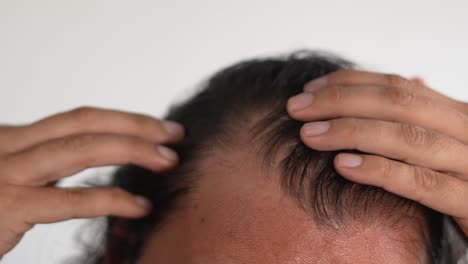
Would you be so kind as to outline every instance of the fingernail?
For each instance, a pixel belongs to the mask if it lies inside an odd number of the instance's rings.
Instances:
[[[303,127],[304,135],[307,136],[317,136],[325,133],[329,130],[330,126],[330,123],[326,121],[322,121],[318,122],[306,123]]]
[[[362,157],[357,155],[351,154],[340,154],[338,157],[338,166],[343,167],[357,167],[361,165],[362,163]]]
[[[152,207],[152,203],[146,198],[142,196],[137,195],[136,197],[136,201],[139,206],[147,210],[150,210]]]
[[[180,124],[176,122],[172,121],[163,121],[161,124],[164,130],[171,135],[180,135],[182,132],[183,134],[183,126]]]
[[[291,97],[288,102],[289,109],[292,111],[295,111],[306,108],[312,104],[314,98],[313,94],[309,93],[301,93],[301,94]]]
[[[160,145],[156,147],[157,148],[159,152],[165,159],[171,163],[172,163],[178,160],[178,157],[176,152],[164,146]]]
[[[304,91],[311,92],[316,91],[326,86],[328,81],[327,77],[321,77],[319,78],[314,80],[307,83],[304,87]]]

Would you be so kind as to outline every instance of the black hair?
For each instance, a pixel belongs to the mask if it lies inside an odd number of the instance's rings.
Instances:
[[[285,193],[292,195],[303,209],[310,211],[317,222],[328,228],[338,228],[352,221],[371,221],[380,214],[390,217],[395,210],[416,210],[424,216],[425,247],[432,263],[438,262],[440,250],[442,216],[436,212],[376,187],[360,185],[349,181],[339,175],[334,168],[333,160],[338,152],[313,150],[303,144],[299,137],[299,130],[303,123],[290,118],[285,110],[288,98],[301,92],[306,82],[338,70],[355,68],[353,63],[329,54],[306,51],[298,51],[287,55],[248,60],[223,69],[204,82],[194,96],[183,102],[172,107],[166,118],[183,124],[186,130],[186,138],[181,142],[170,146],[179,153],[180,165],[173,170],[163,173],[156,173],[133,165],[123,166],[113,176],[113,184],[126,190],[149,198],[154,204],[153,212],[145,218],[133,220],[109,217],[106,232],[104,250],[91,263],[103,263],[105,257],[110,264],[133,263],[138,257],[148,235],[161,227],[169,214],[177,208],[178,203],[189,193],[197,180],[197,163],[202,158],[210,158],[212,148],[222,148],[226,151],[239,144],[238,134],[245,130],[249,136],[246,146],[257,147],[267,167],[271,160],[277,158],[279,149],[287,149],[285,157],[281,157],[282,185]]]

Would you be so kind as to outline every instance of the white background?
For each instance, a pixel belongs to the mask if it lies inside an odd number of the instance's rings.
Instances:
[[[387,1],[365,0],[342,1],[330,0],[278,1],[232,0],[172,1],[66,0],[0,0],[0,123],[19,123],[30,122],[46,115],[84,105],[100,106],[147,113],[161,116],[171,101],[181,99],[199,81],[221,67],[242,59],[254,56],[274,54],[300,48],[326,49],[340,54],[371,69],[398,73],[408,76],[421,75],[436,89],[462,100],[468,100],[468,0],[419,1],[397,0]],[[79,220],[64,223],[46,226],[38,226],[25,237],[19,246],[5,257],[2,264],[56,264],[79,250],[72,241]]]

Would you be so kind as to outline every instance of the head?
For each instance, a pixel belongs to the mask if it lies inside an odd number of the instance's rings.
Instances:
[[[109,218],[106,248],[100,263],[178,263],[182,264],[211,263],[261,263],[436,263],[439,258],[438,250],[441,238],[441,216],[429,209],[375,187],[359,185],[342,178],[333,168],[333,160],[337,152],[326,152],[310,149],[301,142],[298,132],[303,123],[290,118],[286,111],[286,101],[292,96],[301,92],[306,82],[341,69],[354,67],[352,63],[333,56],[302,51],[285,56],[245,61],[221,70],[202,84],[197,94],[185,101],[171,108],[166,118],[180,122],[186,129],[186,136],[183,141],[172,146],[179,154],[181,163],[176,169],[162,173],[156,173],[134,166],[121,167],[114,176],[114,184],[134,193],[148,197],[154,204],[153,212],[147,217],[137,220]]]

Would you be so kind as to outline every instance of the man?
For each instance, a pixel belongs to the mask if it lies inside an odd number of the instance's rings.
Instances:
[[[86,128],[85,133],[100,133],[85,137],[71,129],[49,129],[60,117],[62,126],[70,118],[65,114],[25,128],[8,128],[17,133],[35,134],[37,138],[9,147],[8,166],[2,175],[13,175],[14,170],[22,169],[31,178],[8,178],[9,184],[4,189],[18,196],[9,208],[21,205],[29,210],[27,214],[18,210],[3,226],[5,230],[14,229],[3,248],[11,248],[18,237],[34,223],[111,214],[126,217],[142,216],[149,211],[144,198],[135,199],[126,192],[104,189],[66,190],[40,186],[86,166],[113,163],[133,163],[137,165],[123,167],[115,176],[115,185],[150,200],[153,206],[150,214],[138,220],[111,217],[105,250],[97,261],[108,263],[447,263],[455,261],[443,247],[442,215],[428,208],[432,208],[454,217],[457,224],[466,232],[467,213],[464,204],[468,194],[463,160],[453,158],[453,152],[462,155],[466,152],[464,128],[468,125],[463,117],[467,106],[434,93],[423,86],[392,76],[350,71],[354,66],[344,60],[305,52],[283,57],[246,61],[223,70],[208,80],[197,95],[171,110],[167,118],[185,125],[187,135],[181,140],[182,130],[175,125],[161,126],[141,117],[141,126],[130,126],[120,114],[87,109],[80,117],[88,122],[94,116],[106,114],[114,118],[107,126],[97,125]],[[75,150],[75,155],[61,153],[60,160],[52,160],[59,168],[36,161],[39,165],[26,169],[18,165],[53,150],[61,150],[59,143]],[[149,148],[149,141],[172,145],[179,155],[179,167],[169,170],[177,161],[173,152],[162,146]],[[53,132],[55,145],[43,142],[39,132],[41,128]],[[41,210],[47,205],[53,204],[54,210]],[[327,78],[306,83],[331,73]],[[426,207],[395,194],[420,202]],[[354,183],[341,176],[363,184]]]

